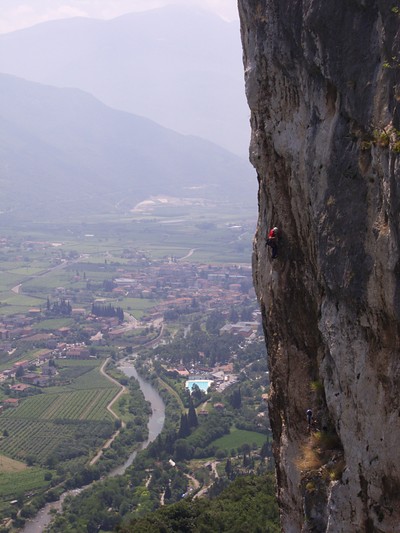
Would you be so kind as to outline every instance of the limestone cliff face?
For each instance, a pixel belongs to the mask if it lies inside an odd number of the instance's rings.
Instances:
[[[250,156],[259,178],[259,217],[254,249],[254,278],[262,310],[269,354],[271,382],[270,415],[274,438],[283,531],[287,532],[322,531],[350,533],[363,532],[400,532],[400,143],[399,104],[400,100],[399,1],[390,0],[239,0],[247,97],[251,111],[252,138]],[[274,225],[281,229],[279,256],[272,261],[265,239],[267,230]],[[309,407],[314,411],[317,432],[308,433],[305,413]]]

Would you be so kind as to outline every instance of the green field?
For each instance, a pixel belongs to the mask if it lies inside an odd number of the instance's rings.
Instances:
[[[111,402],[119,390],[117,386],[100,373],[99,367],[103,361],[94,360],[82,361],[58,360],[58,375],[68,383],[64,386],[52,387],[41,389],[41,393],[21,400],[18,407],[5,409],[0,418],[0,448],[0,452],[9,457],[23,461],[32,456],[37,464],[42,466],[46,465],[50,457],[68,455],[64,450],[70,451],[74,449],[77,439],[85,440],[85,449],[80,449],[78,455],[86,454],[86,456],[95,451],[112,432],[114,417],[107,409],[107,405]]]
[[[0,253],[0,317],[13,314],[24,313],[31,307],[44,307],[48,296],[61,287],[70,294],[85,290],[87,282],[100,285],[105,281],[118,277],[118,268],[127,268],[132,272],[141,267],[141,257],[135,261],[135,253],[150,262],[173,257],[178,260],[185,257],[188,262],[222,264],[226,263],[245,264],[251,263],[252,243],[256,220],[256,205],[243,208],[236,206],[203,207],[167,206],[148,213],[129,214],[124,216],[96,216],[76,222],[32,223],[29,227],[16,225],[12,228],[0,228],[0,236],[12,237],[16,243],[7,248],[7,253]],[[158,302],[127,298],[111,300],[140,319],[146,310]],[[25,239],[35,244],[21,251],[20,244]],[[79,301],[79,306],[89,309],[91,303]],[[18,295],[10,289],[21,285]],[[125,256],[127,251],[133,254],[133,261]],[[57,247],[51,246],[55,241],[61,244]]]
[[[43,272],[44,268],[43,266],[41,267],[21,266],[17,268],[9,271],[13,274],[20,276],[24,276],[28,277],[37,275]]]
[[[95,388],[86,390],[56,394],[43,394],[27,398],[23,401],[19,407],[7,410],[0,418],[0,429],[3,419],[14,420],[53,420],[58,419],[69,420],[113,420],[112,415],[106,410],[106,406],[111,402],[118,389],[109,387],[110,388],[99,389]]]
[[[227,450],[236,449],[241,446],[245,444],[252,446],[254,442],[259,448],[266,442],[267,436],[257,432],[243,430],[239,430],[235,428],[232,428],[229,434],[222,437],[214,441],[213,441],[212,445],[216,446],[219,449],[223,449]]]
[[[18,497],[25,492],[35,491],[49,486],[50,482],[44,479],[45,470],[37,467],[30,467],[20,471],[11,473],[4,473],[0,472],[0,494],[2,500],[12,500]]]
[[[3,264],[3,268],[1,269],[0,284],[0,291],[7,291],[17,285],[27,277],[18,274],[13,273],[8,271],[6,265]]]
[[[78,254],[85,254],[89,261],[104,266],[106,258],[108,264],[118,261],[122,266],[130,262],[120,256],[123,248],[142,250],[152,259],[156,259],[173,256],[177,258],[183,257],[192,249],[196,249],[190,260],[197,261],[224,263],[230,262],[249,263],[251,259],[252,241],[256,223],[257,213],[256,199],[251,206],[216,206],[205,207],[193,206],[161,207],[149,213],[133,213],[123,216],[102,216],[84,217],[84,221],[67,221],[63,223],[31,223],[28,233],[25,227],[4,228],[4,234],[16,233],[22,238],[29,236],[32,240],[63,243],[59,248],[50,247],[44,250],[36,250],[29,255],[27,264],[0,262],[0,269],[10,272],[15,269],[22,274],[38,272],[48,258],[49,262],[56,256],[67,255],[71,252]],[[39,286],[39,277],[32,281],[33,286]]]
[[[69,318],[56,318],[52,319],[48,319],[40,321],[40,323],[34,325],[37,330],[44,330],[49,331],[56,330],[63,327],[68,327],[74,324],[74,323],[73,319]]]
[[[46,304],[44,298],[39,295],[39,298],[28,295],[21,293],[17,294],[10,291],[5,294],[3,293],[1,297],[1,302],[7,306],[13,306],[22,308],[26,311],[28,309],[32,307],[37,307],[41,305]],[[6,308],[1,307],[0,309],[7,310]]]
[[[46,288],[46,294],[48,289],[52,289],[60,286],[64,286],[70,282],[71,278],[71,273],[69,273],[64,270],[55,270],[50,272],[45,275],[36,277],[24,283],[23,290],[27,292],[35,291],[39,292]]]
[[[31,350],[29,351],[25,351],[21,353],[16,352],[11,355],[5,353],[1,354],[0,359],[0,371],[10,368],[16,363],[22,361],[34,361],[37,357],[37,350]]]

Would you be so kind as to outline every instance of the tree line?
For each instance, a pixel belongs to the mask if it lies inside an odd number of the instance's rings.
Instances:
[[[122,323],[124,319],[124,312],[123,308],[119,307],[115,307],[110,304],[105,305],[97,303],[93,303],[91,309],[91,313],[96,316],[107,317],[117,317],[120,323]]]

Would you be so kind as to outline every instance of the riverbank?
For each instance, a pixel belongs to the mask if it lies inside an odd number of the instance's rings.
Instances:
[[[107,409],[116,420],[120,420],[117,415],[113,410],[112,407],[119,399],[122,395],[127,393],[127,388],[119,383],[116,379],[106,373],[105,369],[107,365],[111,358],[107,358],[104,362],[100,368],[100,373],[106,377],[110,381],[116,385],[121,388],[117,394],[106,407]],[[93,458],[88,465],[92,465],[96,464],[103,454],[104,450],[108,449],[120,433],[121,429],[118,429],[107,441]],[[122,429],[126,427],[125,421],[120,421]]]
[[[135,378],[138,382],[141,390],[145,398],[151,405],[152,414],[150,415],[148,423],[148,437],[141,445],[139,451],[145,449],[150,443],[156,439],[163,429],[165,418],[165,406],[161,397],[155,388],[138,374],[133,364],[123,359],[119,367],[126,376]],[[63,493],[59,501],[47,503],[39,512],[34,519],[27,521],[24,527],[19,531],[22,533],[42,533],[50,523],[53,517],[53,513],[61,511],[63,502],[67,496],[75,496],[90,488],[95,482],[78,489],[74,489]],[[133,462],[139,450],[134,450],[123,464],[110,471],[105,477],[106,478],[122,475],[125,471]]]

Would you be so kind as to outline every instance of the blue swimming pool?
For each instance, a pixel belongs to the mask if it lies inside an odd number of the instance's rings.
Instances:
[[[207,392],[208,389],[213,382],[212,380],[200,380],[196,379],[198,380],[187,380],[186,382],[186,386],[190,391],[191,393],[193,386],[193,385],[197,385],[200,389],[201,390]]]

